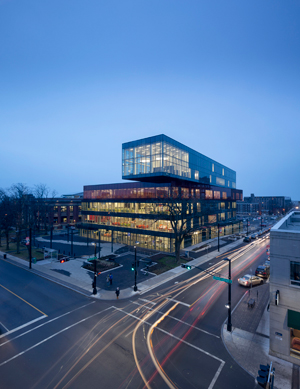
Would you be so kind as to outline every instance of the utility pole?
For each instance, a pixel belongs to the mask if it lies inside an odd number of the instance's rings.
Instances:
[[[218,230],[218,253],[219,251],[219,247],[220,249],[219,244],[219,231],[220,233],[219,226],[219,222],[217,226]]]

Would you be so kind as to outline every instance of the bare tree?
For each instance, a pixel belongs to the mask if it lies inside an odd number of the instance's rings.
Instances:
[[[9,238],[10,232],[13,228],[14,224],[14,210],[13,203],[9,195],[5,190],[1,189],[0,192],[0,232],[4,232],[6,239],[6,250],[9,250]]]
[[[17,253],[21,252],[20,251],[20,243],[22,234],[24,230],[28,228],[32,222],[33,218],[33,196],[28,187],[25,184],[20,183],[12,185],[10,189],[11,199],[13,203],[13,210],[16,229],[17,247]]]
[[[164,204],[167,208],[169,216],[169,220],[171,224],[173,231],[175,243],[175,248],[176,262],[178,263],[180,259],[180,248],[183,240],[193,232],[199,228],[199,225],[194,225],[194,204],[191,200],[185,199],[179,199],[169,198],[167,203]]]
[[[37,230],[40,230],[42,226],[46,232],[49,222],[48,217],[49,209],[49,205],[47,201],[50,190],[47,186],[46,184],[39,184],[34,187],[33,193],[35,197],[35,208],[36,226]]]

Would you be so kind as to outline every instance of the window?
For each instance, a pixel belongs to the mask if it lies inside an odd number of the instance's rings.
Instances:
[[[212,165],[212,172],[214,172],[214,162]]]
[[[199,180],[199,171],[195,171],[195,179],[198,180]]]
[[[295,285],[300,286],[300,262],[295,262],[291,261],[290,264],[290,275],[291,285]]]
[[[213,197],[213,191],[211,190],[205,190],[205,198],[208,199],[212,199]]]
[[[67,211],[67,207],[65,206],[61,206],[61,212],[66,212]]]
[[[222,192],[222,199],[227,199],[227,193],[226,192]]]
[[[216,181],[217,185],[225,186],[225,180],[221,178],[217,177],[216,176]]]
[[[218,191],[214,191],[214,199],[220,199],[220,192]]]
[[[222,168],[222,174],[224,177],[224,168]]]
[[[213,224],[211,223],[216,223],[217,221],[217,215],[208,215],[208,223]]]

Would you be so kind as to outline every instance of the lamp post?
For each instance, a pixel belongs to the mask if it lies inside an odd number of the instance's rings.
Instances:
[[[220,231],[219,222],[217,226],[218,230],[218,253],[219,251],[219,247],[220,249],[219,244],[219,233]]]
[[[135,274],[135,278],[134,291],[137,291],[137,283],[136,285],[137,279],[137,265],[136,250],[136,246],[134,246],[135,252],[135,265],[134,270]]]
[[[96,243],[92,243],[94,244],[95,251],[94,249],[94,261],[93,259],[94,267],[94,279],[92,287],[93,285],[93,294],[96,295],[97,293],[97,288],[96,283],[97,277],[96,260],[96,247],[97,247]]]
[[[100,230],[98,230],[98,249],[99,251],[98,255],[98,259],[100,259],[101,246],[100,245],[100,237],[101,239],[100,234]]]
[[[53,225],[51,225],[50,234],[50,249],[52,249],[53,234]]]
[[[228,308],[228,316],[227,327],[227,331],[231,332],[232,331],[231,314],[231,283],[228,283],[228,303],[226,307]],[[228,261],[229,268],[228,269],[228,279],[231,280],[231,259],[227,258],[226,258],[223,259]]]

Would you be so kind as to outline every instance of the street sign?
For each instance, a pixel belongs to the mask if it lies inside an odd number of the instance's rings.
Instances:
[[[26,243],[25,243],[27,247],[30,243],[30,238],[28,237],[25,238]]]
[[[213,276],[214,281],[215,280],[222,281],[227,283],[232,284],[232,280],[230,280],[228,279],[215,276]]]

